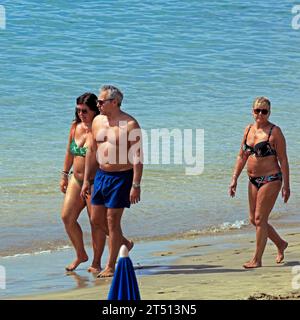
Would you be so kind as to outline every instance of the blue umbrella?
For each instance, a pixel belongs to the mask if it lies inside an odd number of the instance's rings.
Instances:
[[[108,296],[108,300],[141,300],[139,290],[135,273],[132,262],[128,255],[128,250],[126,246],[122,245],[120,249],[120,257],[118,261],[116,270],[115,271],[110,289]]]

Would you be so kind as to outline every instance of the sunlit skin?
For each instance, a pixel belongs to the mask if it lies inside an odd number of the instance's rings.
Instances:
[[[132,129],[140,130],[139,125],[135,119],[120,109],[117,99],[109,99],[109,91],[101,91],[99,95],[98,99],[104,101],[100,108],[100,114],[94,119],[92,129],[92,147],[88,149],[87,157],[85,178],[81,194],[83,198],[90,193],[90,186],[88,185],[89,175],[88,163],[97,157],[99,168],[105,171],[125,171],[133,169],[133,182],[140,183],[142,174],[143,164],[134,164],[129,161],[123,163],[120,159],[120,149],[122,150],[121,155],[127,159],[128,150],[136,141],[132,142],[128,141],[128,136]],[[133,248],[133,242],[126,239],[123,235],[121,227],[121,219],[125,208],[107,208],[103,205],[92,206],[92,213],[91,218],[93,223],[107,234],[109,234],[109,256],[105,269],[97,276],[102,277],[111,277],[114,273],[117,256],[121,245],[125,244],[129,250]],[[130,192],[130,203],[134,204],[139,202],[141,192],[140,188],[132,188]],[[125,145],[119,142],[125,139]],[[112,154],[116,155],[111,158],[108,156]]]
[[[262,266],[262,257],[268,238],[273,241],[277,248],[277,252],[276,262],[281,263],[284,259],[284,252],[288,245],[286,241],[282,239],[268,221],[269,216],[281,189],[284,203],[288,201],[290,195],[289,176],[289,166],[286,151],[286,142],[281,130],[278,126],[274,127],[269,141],[272,148],[276,150],[277,155],[273,155],[265,157],[257,157],[248,153],[242,149],[249,127],[248,125],[245,130],[240,149],[235,166],[234,173],[229,189],[229,196],[234,197],[236,193],[237,183],[238,178],[247,162],[247,174],[251,177],[268,176],[282,171],[282,175],[283,181],[278,180],[269,182],[258,189],[253,184],[249,182],[248,187],[249,209],[249,220],[256,228],[256,250],[252,259],[244,264],[244,268],[256,268]],[[247,138],[247,144],[252,147],[258,143],[267,140],[271,128],[273,124],[269,121],[271,111],[269,106],[263,105],[255,108],[265,109],[269,112],[265,115],[260,112],[257,115],[252,108],[252,114],[255,122],[250,129]]]
[[[60,183],[60,189],[65,195],[61,215],[67,233],[76,251],[76,259],[67,266],[66,267],[66,271],[72,271],[76,269],[80,263],[86,262],[88,260],[88,256],[85,250],[84,246],[82,229],[77,221],[82,210],[86,207],[90,219],[91,209],[90,196],[84,200],[80,197],[81,187],[75,179],[82,181],[84,177],[85,161],[85,157],[75,156],[70,153],[70,144],[73,138],[79,147],[87,147],[87,135],[91,132],[92,122],[96,114],[87,106],[83,104],[79,104],[77,107],[78,115],[81,121],[79,124],[73,123],[70,130],[66,153],[64,164],[64,170],[68,172],[72,166],[73,168],[73,176],[69,179],[66,175],[62,175]],[[89,272],[97,273],[101,270],[99,261],[94,260],[92,264],[88,269]],[[92,236],[95,234],[92,226]],[[83,114],[82,110],[87,110],[87,112]]]

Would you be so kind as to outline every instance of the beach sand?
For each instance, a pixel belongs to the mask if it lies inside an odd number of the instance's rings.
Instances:
[[[300,261],[300,226],[290,228],[279,229],[280,234],[290,243],[286,251],[284,263],[280,264],[275,264],[276,248],[269,240],[265,251],[262,268],[246,270],[242,267],[243,263],[249,260],[252,256],[255,244],[255,236],[254,229],[249,227],[247,231],[201,237],[193,237],[176,242],[176,246],[171,244],[167,251],[155,252],[156,258],[169,256],[176,258],[170,263],[157,266],[150,265],[141,267],[156,269],[154,274],[137,276],[142,300],[175,300],[179,299],[188,300],[217,299],[300,299]],[[18,299],[73,299],[106,300],[111,281],[111,279],[96,279],[96,286],[76,289],[68,291],[18,297]],[[298,275],[291,270],[299,265]],[[294,288],[291,284],[294,280]]]

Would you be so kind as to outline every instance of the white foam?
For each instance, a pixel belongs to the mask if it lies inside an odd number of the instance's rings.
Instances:
[[[16,258],[28,256],[35,255],[48,254],[54,251],[58,251],[63,250],[70,249],[71,247],[67,245],[64,246],[52,249],[47,250],[43,250],[39,251],[31,252],[22,253],[0,257],[2,259],[12,258]]]
[[[237,229],[241,229],[243,226],[247,226],[248,224],[248,222],[243,220],[236,220],[236,221],[232,223],[228,222],[225,222],[220,226],[221,230],[226,230]]]
[[[249,224],[248,221],[242,220],[237,220],[233,222],[225,222],[219,225],[213,225],[206,228],[202,230],[192,230],[187,233],[190,235],[196,234],[194,235],[201,234],[212,233],[225,232],[227,231],[240,229]]]

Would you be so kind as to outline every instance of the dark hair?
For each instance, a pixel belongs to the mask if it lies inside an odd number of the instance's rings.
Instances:
[[[94,111],[96,116],[97,115],[101,113],[97,107],[97,99],[98,99],[96,95],[92,93],[88,92],[87,92],[83,94],[76,99],[76,105],[84,104],[85,105],[92,111]],[[77,109],[75,109],[75,117],[74,121],[77,123],[81,122],[77,112]]]

